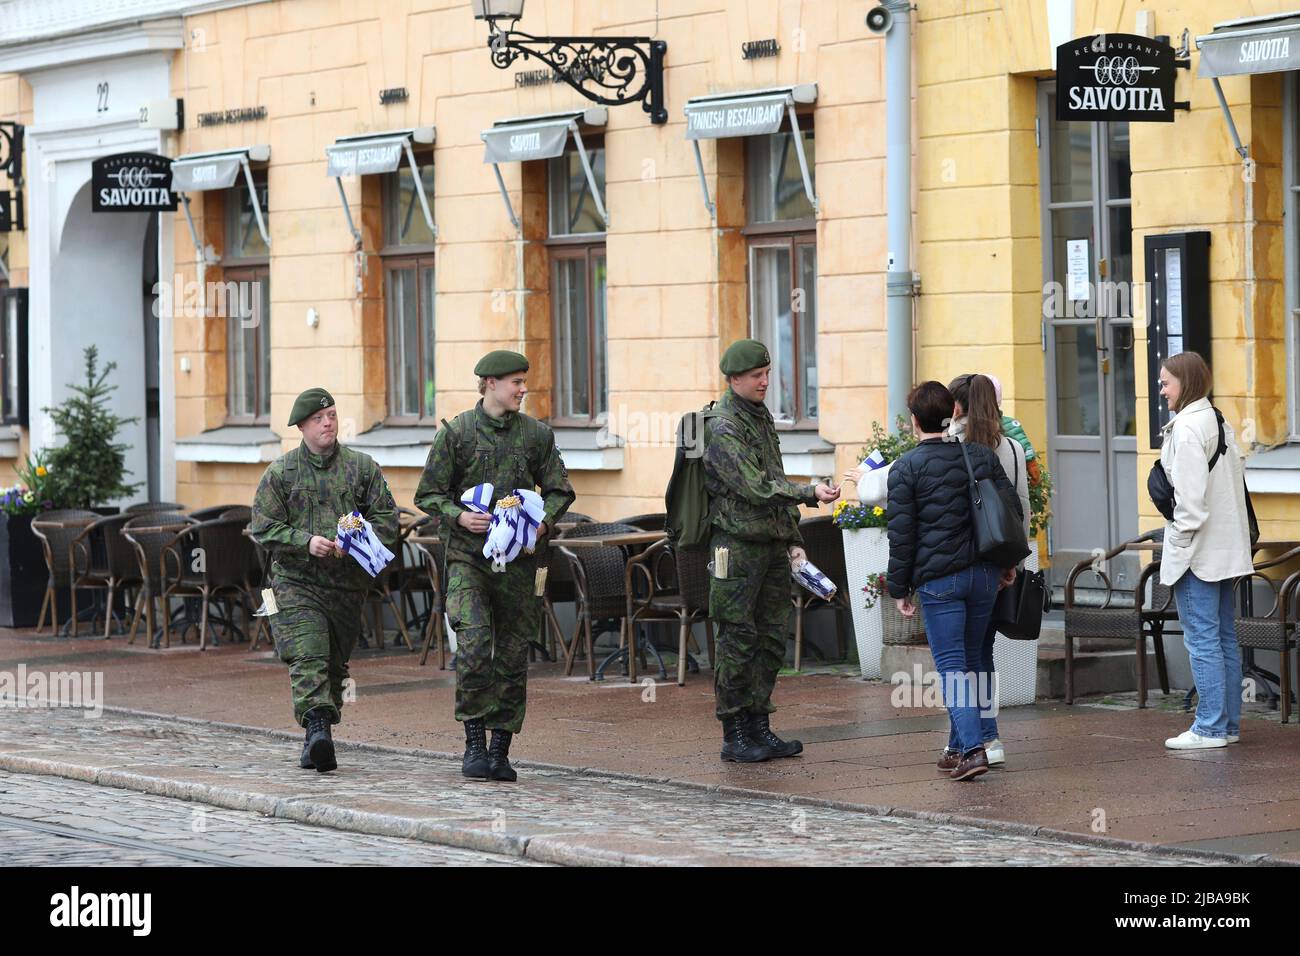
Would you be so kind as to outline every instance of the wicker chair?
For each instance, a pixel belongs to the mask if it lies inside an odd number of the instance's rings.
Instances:
[[[676,622],[679,628],[677,684],[684,687],[689,659],[688,646],[693,624],[702,620],[706,630],[710,667],[714,662],[714,635],[712,621],[708,618],[709,590],[707,565],[709,554],[706,550],[688,550],[671,548],[666,540],[657,542],[641,554],[628,559],[625,575],[628,631],[632,634],[637,623],[662,622]]]
[[[194,523],[182,529],[162,551],[164,585],[162,595],[165,614],[171,598],[198,598],[201,602],[201,615],[198,623],[200,651],[206,650],[209,625],[210,604],[217,598],[226,597],[227,603],[223,620],[228,637],[234,629],[233,611],[228,602],[231,595],[237,596],[244,611],[246,624],[252,617],[247,601],[249,587],[247,572],[252,542],[241,533],[246,524],[239,519],[219,519]],[[202,554],[199,570],[195,570],[191,555],[197,552]]]
[[[184,514],[169,512],[147,512],[134,515],[122,528],[122,535],[131,545],[135,554],[141,582],[141,586],[127,643],[133,644],[142,615],[146,621],[147,639],[151,646],[159,646],[154,641],[154,601],[162,600],[166,587],[163,554],[180,533],[195,522]],[[170,617],[164,600],[162,606],[163,641],[165,646],[170,647]]]
[[[1239,645],[1244,648],[1274,651],[1280,655],[1279,681],[1281,722],[1289,722],[1291,696],[1291,653],[1296,646],[1296,622],[1300,615],[1295,603],[1300,590],[1300,571],[1293,572],[1282,583],[1267,576],[1262,572],[1285,565],[1300,558],[1300,545],[1276,557],[1255,560],[1252,573],[1234,581],[1234,589],[1239,598],[1235,629]],[[1242,588],[1248,588],[1256,578],[1264,582],[1272,592],[1274,600],[1271,608],[1261,616],[1253,612],[1253,594],[1244,602]]]
[[[619,523],[632,526],[645,531],[665,531],[667,513],[650,513],[619,519]]]
[[[104,627],[104,639],[110,639],[115,613],[114,606],[118,594],[139,584],[139,576],[134,557],[129,545],[121,536],[121,529],[132,516],[128,514],[120,514],[101,518],[84,528],[73,542],[74,587],[103,589],[107,591]],[[120,632],[126,633],[123,625]]]
[[[36,630],[38,634],[44,623],[47,606],[50,611],[51,633],[58,633],[57,589],[66,587],[70,593],[71,613],[70,627],[72,636],[77,636],[77,604],[73,552],[73,543],[85,529],[102,517],[94,512],[74,509],[46,511],[31,523],[32,531],[41,541],[49,575]]]
[[[1164,693],[1169,694],[1169,681],[1163,645],[1165,627],[1178,619],[1172,589],[1159,583],[1160,561],[1154,560],[1142,569],[1132,596],[1132,606],[1110,606],[1120,594],[1101,565],[1125,551],[1130,545],[1162,542],[1164,528],[1141,535],[1099,556],[1079,562],[1070,572],[1065,589],[1065,622],[1064,637],[1067,705],[1074,702],[1074,640],[1097,639],[1130,642],[1136,649],[1139,708],[1146,708],[1147,682],[1146,637],[1151,636],[1155,651],[1159,682]],[[1085,573],[1095,574],[1105,585],[1105,593],[1101,607],[1084,606],[1077,601],[1076,582]],[[1147,598],[1148,582],[1152,593]]]
[[[393,612],[401,639],[412,653],[416,650],[408,632],[404,610],[399,598],[404,595],[404,583],[409,576],[405,556],[405,544],[408,537],[431,520],[428,516],[422,516],[418,519],[404,524],[400,528],[397,544],[391,549],[395,557],[372,581],[365,598],[372,622],[371,628],[380,649],[384,649],[384,611],[386,606]],[[397,509],[409,515],[414,514],[406,509]]]
[[[851,611],[842,533],[834,524],[830,514],[805,519],[799,522],[799,529],[804,541],[804,549],[809,561],[825,574],[838,588],[829,602],[813,594],[792,579],[792,592],[795,609],[795,644],[794,667],[797,672],[801,669],[803,643],[804,617],[807,612],[828,607],[836,613],[838,657],[841,661],[847,656],[848,628],[851,624]]]
[[[126,514],[137,515],[152,512],[164,512],[172,514],[181,514],[187,510],[187,506],[179,503],[155,502],[148,502],[130,506],[126,510]]]
[[[564,647],[567,676],[572,674],[579,639],[583,637],[589,678],[594,680],[596,674],[593,648],[595,635],[612,629],[612,622],[618,621],[621,647],[626,635],[625,555],[621,549],[607,548],[585,548],[573,550],[565,548],[563,536],[551,542],[551,548],[566,561],[573,583],[577,622],[572,639]],[[583,524],[569,533],[573,536],[594,537],[637,532],[638,528],[624,524],[591,522]]]
[[[199,509],[189,512],[189,516],[195,520],[201,522],[216,520],[227,516],[227,512],[240,508],[247,508],[251,516],[251,508],[241,505],[225,504]]]

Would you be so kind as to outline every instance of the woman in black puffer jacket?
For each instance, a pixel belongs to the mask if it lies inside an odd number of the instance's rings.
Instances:
[[[969,493],[970,487],[960,443],[944,435],[954,413],[954,397],[941,383],[932,381],[919,384],[907,398],[913,427],[921,442],[891,466],[888,482],[888,589],[902,614],[909,617],[916,612],[908,597],[915,591],[920,595],[928,640],[943,687],[943,697],[960,751],[945,750],[937,766],[954,779],[965,780],[988,771],[980,724],[980,711],[992,708],[989,676],[979,679],[981,648],[998,590],[1015,579],[1015,569],[1002,569],[980,561],[975,551]],[[965,445],[976,481],[992,478],[1011,508],[1021,517],[1019,500],[992,450],[976,443]]]

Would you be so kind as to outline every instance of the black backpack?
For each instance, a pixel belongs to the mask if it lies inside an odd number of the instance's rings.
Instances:
[[[710,539],[709,510],[709,498],[706,488],[703,460],[706,419],[731,417],[712,403],[700,411],[689,413],[679,421],[673,471],[665,493],[666,519],[665,527],[667,538],[673,546],[685,550],[705,550]]]
[[[1172,521],[1175,507],[1175,491],[1161,461],[1157,459],[1152,467],[1147,480],[1148,493],[1153,503],[1161,515],[1168,521]],[[1214,408],[1218,429],[1218,445],[1208,464],[1208,471],[1212,471],[1221,457],[1227,450],[1226,436],[1223,416],[1217,408]],[[1250,540],[1253,547],[1260,539],[1260,531],[1250,494],[1243,477],[1243,487],[1247,512]]]

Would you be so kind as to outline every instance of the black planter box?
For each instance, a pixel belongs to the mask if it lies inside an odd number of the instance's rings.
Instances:
[[[13,516],[0,513],[0,627],[34,627],[37,623],[48,577],[48,573],[40,541],[31,530],[32,516]]]

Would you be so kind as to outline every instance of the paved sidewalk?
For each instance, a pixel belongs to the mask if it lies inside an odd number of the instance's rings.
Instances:
[[[527,761],[854,804],[1017,823],[1090,835],[1103,825],[1107,837],[1300,861],[1300,740],[1296,727],[1258,718],[1245,721],[1242,743],[1221,750],[1178,754],[1165,751],[1161,741],[1187,728],[1188,716],[1162,710],[1158,691],[1148,711],[1050,703],[1005,710],[1000,717],[1008,767],[964,785],[941,779],[933,764],[946,738],[947,718],[940,710],[892,700],[895,688],[833,673],[780,677],[773,727],[806,743],[800,758],[755,765],[723,764],[718,758],[721,732],[713,716],[712,673],[690,674],[687,685],[630,686],[617,678],[593,685],[583,677],[565,678],[555,664],[530,667],[528,717],[511,753]],[[109,705],[301,733],[292,724],[287,671],[271,652],[235,645],[199,653],[194,644],[158,652],[123,640],[71,640],[0,630],[0,670],[91,671],[102,673]],[[348,705],[337,735],[344,740],[447,753],[460,752],[464,737],[453,717],[454,677],[404,650],[360,651],[353,659],[357,701]]]
[[[97,719],[71,709],[19,709],[6,712],[0,723],[0,771],[45,774],[321,826],[560,864],[719,865],[1201,865],[1223,861],[1210,855],[1120,847],[1117,841],[1072,842],[1029,826],[971,827],[941,817],[881,816],[804,798],[781,800],[677,784],[552,768],[523,767],[517,785],[464,780],[454,758],[357,745],[340,745],[340,770],[324,775],[298,769],[299,736],[219,727],[209,723],[108,713]],[[5,794],[0,793],[0,817],[15,815]]]

